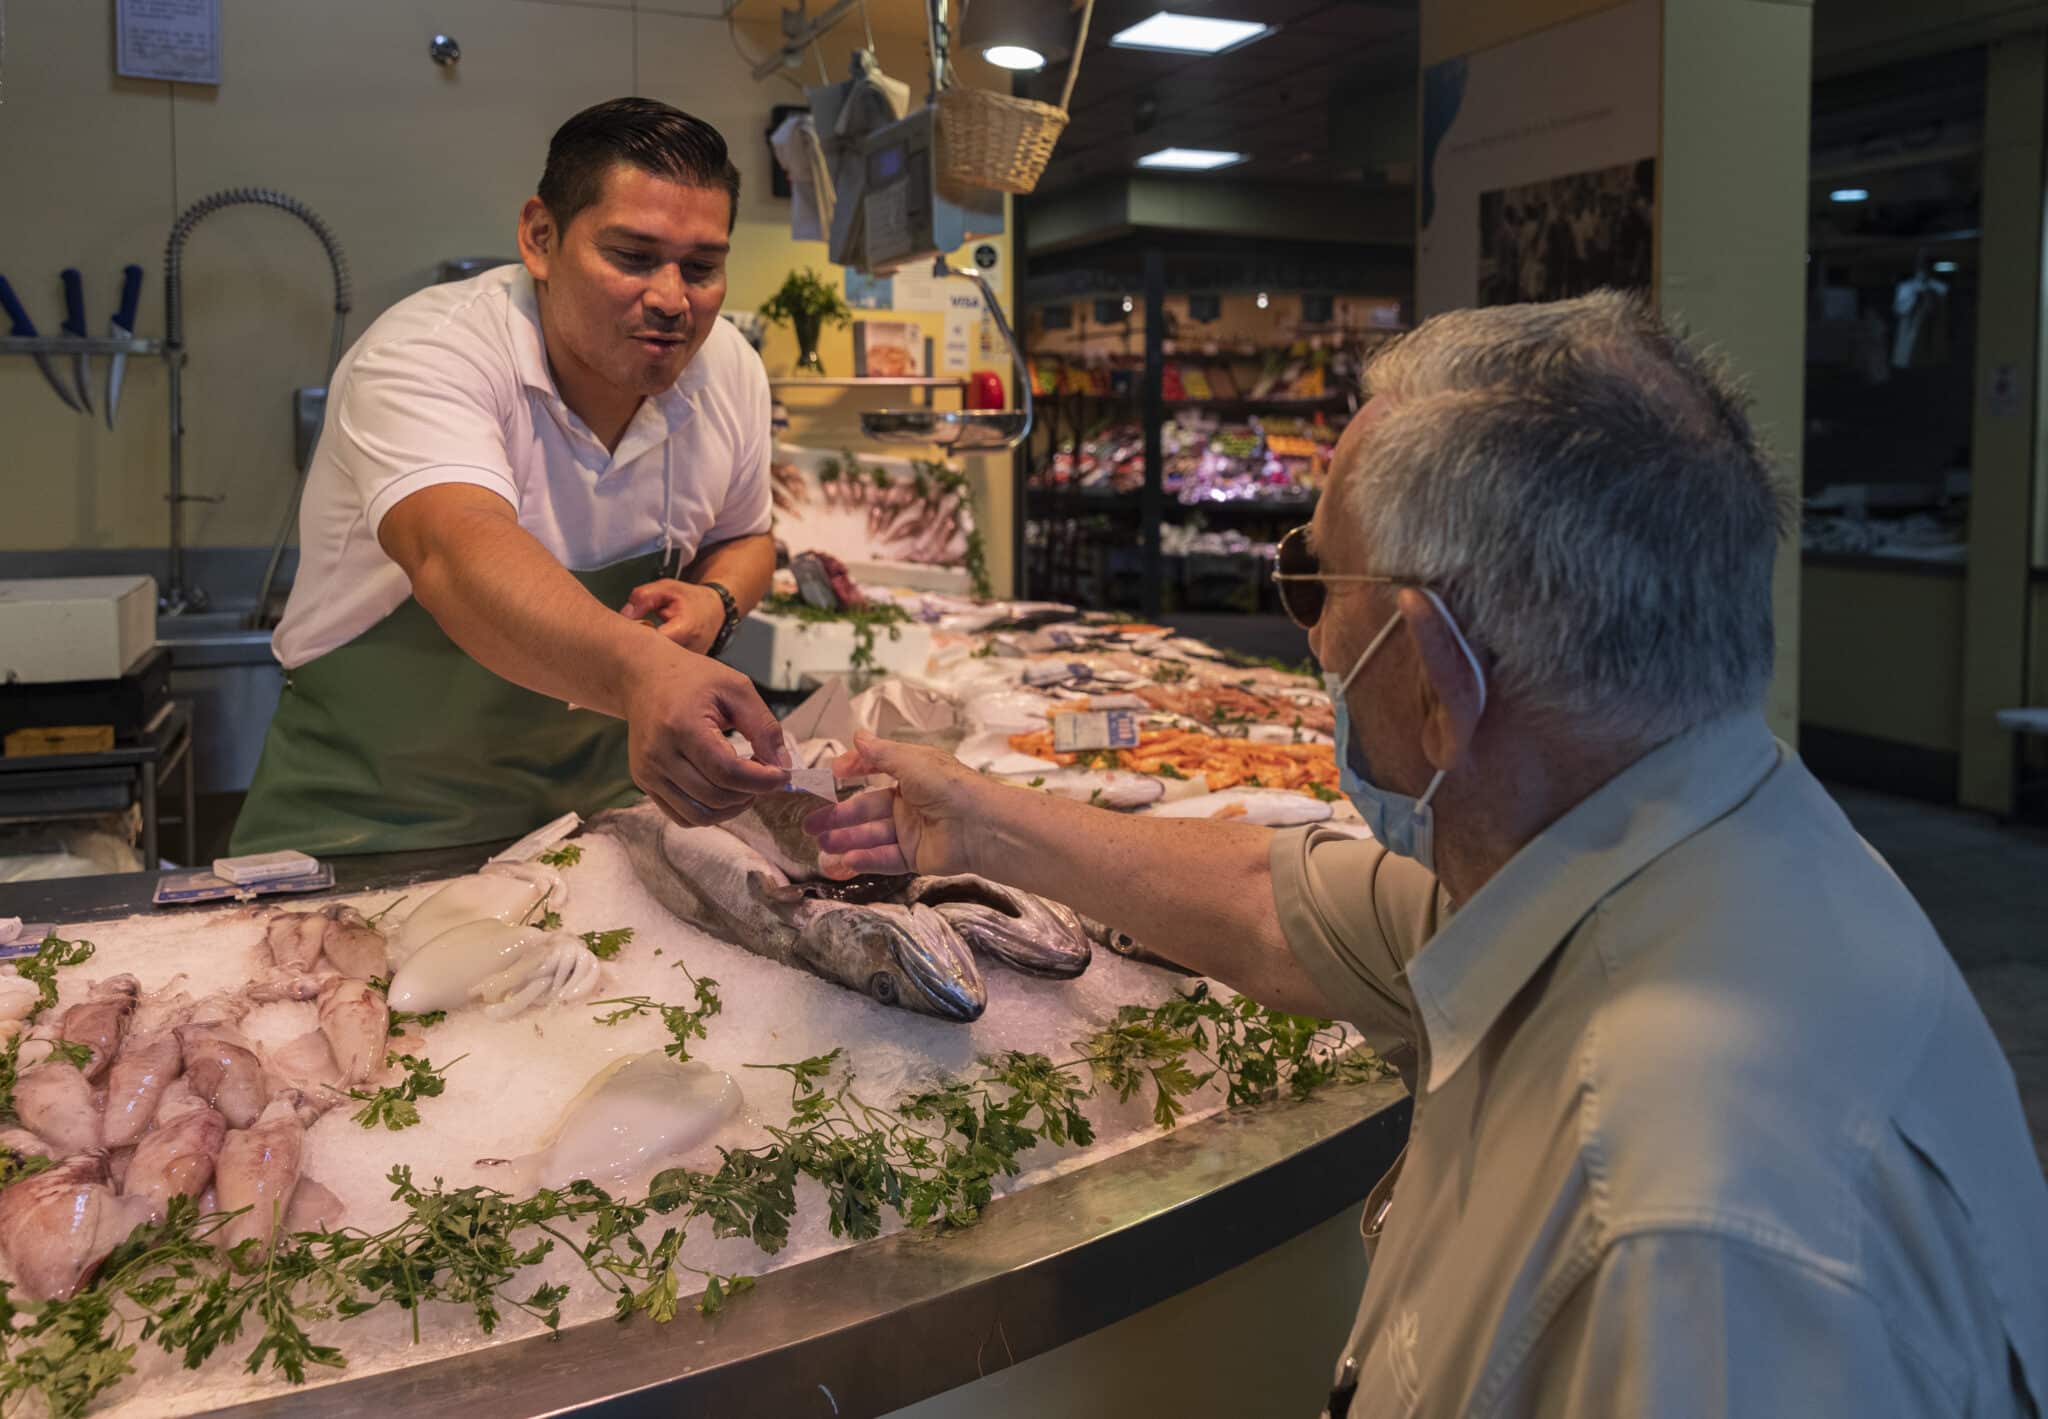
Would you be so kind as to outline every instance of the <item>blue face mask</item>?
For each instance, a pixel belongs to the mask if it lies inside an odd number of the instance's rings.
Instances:
[[[1446,775],[1439,769],[1419,799],[1372,784],[1363,755],[1351,733],[1346,693],[1352,683],[1402,620],[1397,612],[1371,641],[1347,674],[1341,676],[1325,671],[1324,679],[1335,710],[1334,736],[1339,747],[1340,787],[1376,838],[1390,851],[1412,859],[1434,872],[1433,815],[1429,802]],[[1423,587],[1473,669],[1481,714],[1486,706],[1486,681],[1481,667],[1454,618],[1435,591]]]

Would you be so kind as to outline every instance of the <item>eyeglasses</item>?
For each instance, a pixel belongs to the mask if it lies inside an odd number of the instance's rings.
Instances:
[[[1321,571],[1318,557],[1308,544],[1306,526],[1294,528],[1283,536],[1277,547],[1275,568],[1272,577],[1282,608],[1294,623],[1304,629],[1312,628],[1320,619],[1327,601],[1327,583],[1352,582],[1392,584],[1400,580],[1391,576],[1367,574],[1330,574]]]

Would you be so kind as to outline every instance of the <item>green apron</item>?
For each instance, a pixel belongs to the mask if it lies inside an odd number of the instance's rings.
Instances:
[[[417,601],[409,597],[396,611],[343,646],[289,671],[250,791],[232,834],[234,855],[293,848],[321,857],[466,845],[516,837],[570,810],[586,814],[627,801],[637,792],[629,774],[625,722],[526,690],[486,670],[453,642]],[[633,588],[661,576],[662,557],[656,553],[593,571],[572,573],[604,606],[621,606]]]

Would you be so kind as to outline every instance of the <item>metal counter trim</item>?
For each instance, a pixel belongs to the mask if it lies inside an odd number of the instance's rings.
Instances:
[[[1408,1126],[1410,1102],[1398,1081],[1333,1089],[1314,1099],[1222,1114],[993,1203],[976,1227],[956,1234],[903,1233],[826,1255],[762,1277],[754,1292],[708,1320],[687,1311],[668,1325],[601,1320],[448,1358],[213,1411],[237,1419],[272,1419],[285,1408],[303,1419],[352,1419],[357,1415],[545,1416],[572,1413],[626,1419],[679,1414],[870,1419],[1050,1350],[1205,1281],[1287,1240],[1362,1198],[1398,1152]]]
[[[666,1327],[608,1320],[211,1411],[240,1419],[350,1419],[364,1413],[510,1419],[572,1413],[629,1419],[677,1413],[851,1419],[880,1415],[1058,1347],[1222,1274],[1359,1201],[1392,1162],[1407,1135],[1411,1101],[1397,1080],[1330,1090],[1311,1099],[1223,1113],[994,1202],[976,1227],[955,1234],[901,1233],[774,1271],[721,1315],[706,1320],[687,1311]],[[0,886],[0,914],[77,924],[149,911],[157,873]],[[470,871],[502,843],[336,860],[338,894],[394,887]]]

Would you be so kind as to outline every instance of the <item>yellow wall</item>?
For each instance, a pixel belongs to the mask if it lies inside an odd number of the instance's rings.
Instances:
[[[1801,487],[1805,328],[1804,261],[1807,226],[1811,9],[1777,0],[1663,0],[1663,71],[1657,269],[1659,307],[1727,356],[1745,380],[1753,401],[1752,417],[1786,488]],[[1792,742],[1800,720],[1802,630],[1799,539],[1795,526],[1780,546],[1772,592],[1777,642],[1775,673],[1765,701],[1773,732]]]
[[[1960,746],[1964,582],[1960,576],[1823,564],[1807,564],[1801,582],[1801,719],[1816,726],[1954,753]]]
[[[775,77],[756,83],[736,49],[765,52],[773,28],[722,21],[718,0],[637,0],[637,6],[569,0],[438,0],[430,15],[411,0],[221,0],[225,82],[218,88],[116,79],[111,71],[113,5],[75,0],[8,0],[5,103],[0,105],[1,271],[9,276],[46,334],[63,318],[57,271],[75,264],[86,274],[89,325],[98,333],[113,309],[120,266],[135,261],[147,271],[139,334],[162,333],[162,250],[173,216],[200,196],[228,186],[274,186],[308,203],[338,234],[356,283],[351,340],[385,307],[429,282],[445,257],[513,253],[515,214],[536,183],[550,132],[567,115],[593,102],[635,91],[679,105],[722,128],[744,177],[727,307],[752,310],[795,264],[826,269],[823,244],[788,240],[788,202],[770,197],[765,129],[771,104],[803,101],[797,87]],[[186,245],[186,477],[189,491],[226,497],[186,512],[193,545],[266,545],[283,514],[292,485],[291,388],[322,381],[332,301],[326,263],[310,233],[278,211],[246,206],[209,216]],[[116,432],[59,406],[30,360],[0,359],[0,465],[8,514],[0,543],[13,548],[151,547],[165,540],[166,390],[161,361],[133,359]],[[993,572],[1008,578],[1009,460],[984,459],[996,477],[980,498]],[[908,28],[877,28],[882,61],[923,99],[923,40]],[[835,78],[860,27],[857,14],[821,46]],[[461,63],[445,72],[425,52],[436,29],[461,42]],[[772,373],[792,359],[781,332],[764,351]],[[908,25],[908,7],[876,5],[875,20]],[[825,357],[850,374],[850,354],[828,342]]]

